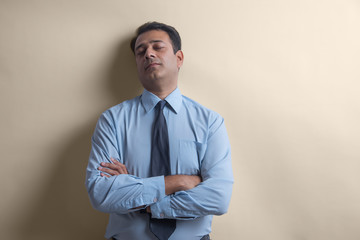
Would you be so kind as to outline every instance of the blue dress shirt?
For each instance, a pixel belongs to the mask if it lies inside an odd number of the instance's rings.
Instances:
[[[177,218],[177,227],[169,240],[185,240],[198,239],[211,232],[212,215],[220,215],[226,212],[231,198],[233,179],[231,164],[230,146],[223,119],[220,115],[202,106],[196,102],[182,95],[177,87],[165,100],[169,103],[163,108],[168,127],[170,154],[171,174],[201,175],[202,181],[199,185],[190,190],[177,192],[167,196],[165,192],[164,176],[150,177],[151,139],[152,128],[155,117],[155,106],[161,99],[146,90],[139,96],[110,108],[101,115],[96,126],[92,139],[92,147],[87,168],[86,185],[91,202],[95,209],[103,212],[110,213],[110,217],[105,237],[130,240],[147,240],[156,239],[149,229],[149,215],[133,209],[140,206],[150,206],[153,218]],[[119,161],[125,165],[129,173],[110,177],[101,177],[98,168],[101,162],[110,162],[111,157]]]

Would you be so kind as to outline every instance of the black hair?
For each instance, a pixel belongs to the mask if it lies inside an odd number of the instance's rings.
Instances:
[[[181,39],[179,34],[175,28],[171,26],[161,23],[153,21],[154,22],[148,22],[144,24],[139,27],[138,28],[136,32],[136,36],[132,38],[130,45],[130,46],[134,54],[135,52],[135,43],[139,35],[148,31],[155,30],[159,30],[163,31],[167,33],[172,43],[174,54],[179,50],[181,50]]]

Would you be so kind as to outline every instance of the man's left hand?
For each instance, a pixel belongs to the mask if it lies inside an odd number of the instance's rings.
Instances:
[[[113,158],[110,158],[110,159],[112,163],[103,162],[99,165],[101,165],[98,169],[98,170],[103,171],[99,174],[103,177],[110,177],[116,175],[124,174],[128,174],[128,172],[125,165],[121,163]]]

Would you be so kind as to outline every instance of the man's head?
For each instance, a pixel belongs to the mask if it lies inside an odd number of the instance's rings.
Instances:
[[[183,54],[181,50],[181,43],[180,36],[174,28],[167,25],[155,22],[151,22],[143,25],[138,28],[137,34],[131,42],[131,47],[134,52],[136,61],[139,79],[145,89],[161,97],[165,97],[173,91],[177,87],[178,73],[183,61]]]
[[[148,32],[146,31],[156,30],[163,31],[167,33],[172,43],[174,54],[179,50],[181,50],[181,39],[179,34],[175,28],[171,26],[162,23],[156,22],[147,22],[139,27],[136,32],[136,36],[131,40],[130,46],[134,54],[135,52],[135,44],[138,37],[143,33]]]

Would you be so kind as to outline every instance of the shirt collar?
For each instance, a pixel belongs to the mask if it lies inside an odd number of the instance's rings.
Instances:
[[[141,97],[141,101],[144,108],[145,108],[146,112],[148,112],[153,109],[156,105],[161,99],[154,94],[144,89],[142,94]],[[173,92],[168,95],[165,99],[171,107],[174,112],[177,113],[180,111],[181,107],[182,100],[182,96],[180,91],[177,87]]]

